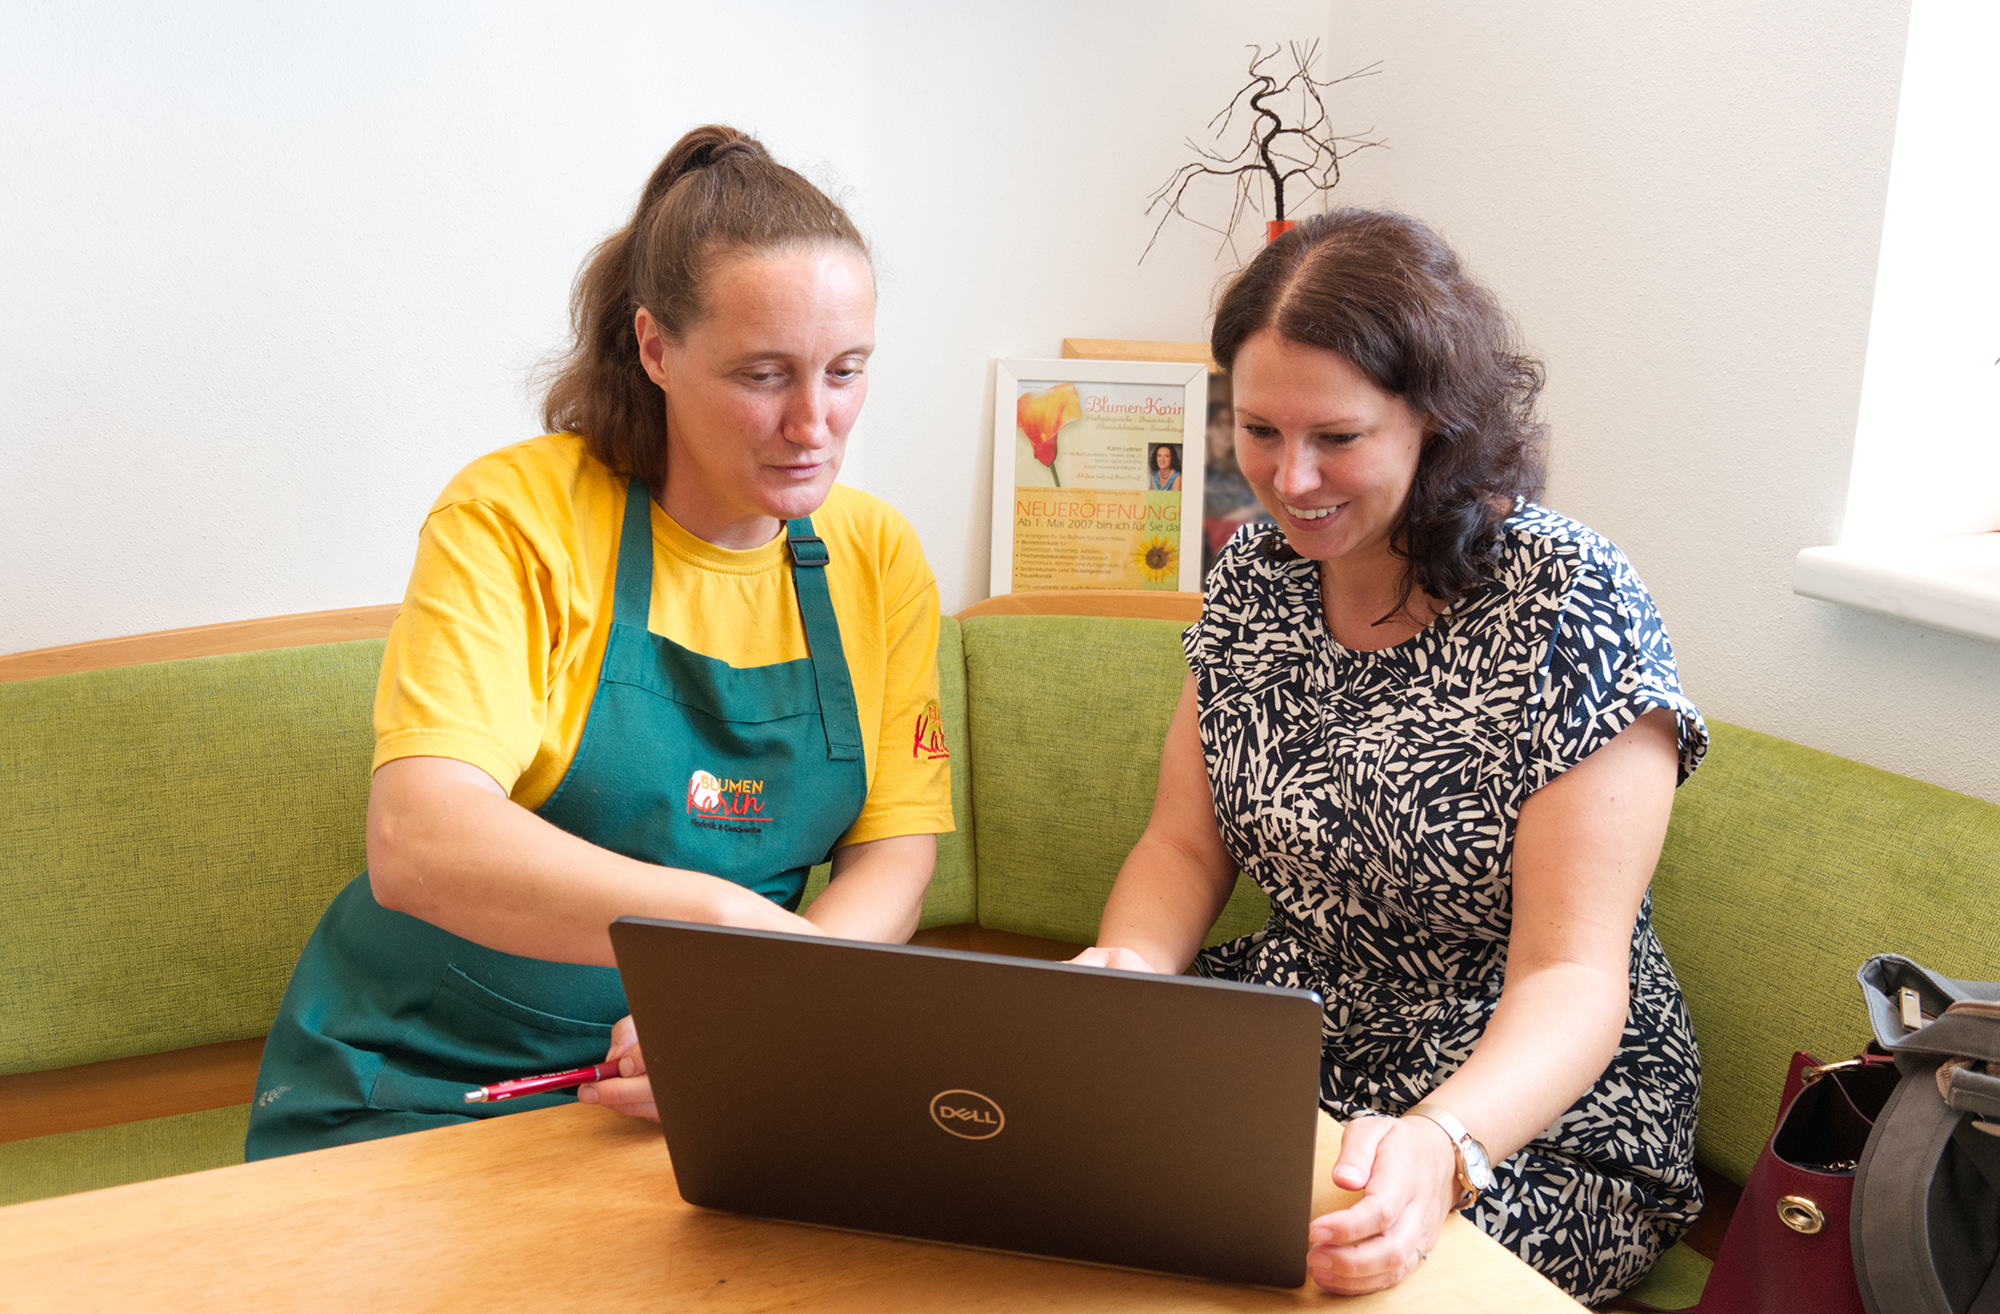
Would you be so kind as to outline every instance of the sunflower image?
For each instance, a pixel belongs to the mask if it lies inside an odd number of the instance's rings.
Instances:
[[[1145,538],[1133,548],[1132,560],[1149,582],[1162,582],[1177,577],[1179,553],[1175,544],[1164,536],[1156,534]]]

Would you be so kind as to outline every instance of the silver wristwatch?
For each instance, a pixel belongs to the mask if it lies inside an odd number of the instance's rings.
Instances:
[[[1433,1122],[1444,1130],[1453,1143],[1457,1155],[1456,1178],[1462,1194],[1453,1209],[1462,1210],[1471,1206],[1485,1193],[1493,1188],[1495,1179],[1487,1152],[1481,1143],[1473,1137],[1455,1116],[1440,1105],[1420,1103],[1407,1111],[1405,1117],[1423,1117]]]

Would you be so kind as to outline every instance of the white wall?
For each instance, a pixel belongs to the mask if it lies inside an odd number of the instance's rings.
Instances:
[[[779,151],[861,173],[866,94],[836,76],[867,61],[867,29],[827,25],[813,40],[753,51],[740,31],[685,5],[675,42],[653,5],[605,12],[589,29],[562,19],[563,6],[522,4],[187,5],[13,3],[0,33],[8,182],[0,223],[6,241],[0,547],[14,568],[0,584],[0,650],[247,617],[391,601],[401,596],[419,522],[442,483],[471,457],[537,431],[522,385],[525,368],[560,339],[567,286],[586,248],[620,220],[664,146],[703,115],[770,124]],[[755,60],[760,93],[737,70]]]
[[[877,3],[868,130],[872,150],[861,218],[877,244],[882,272],[881,338],[866,419],[869,437],[850,456],[849,478],[901,507],[921,529],[947,612],[988,594],[991,490],[991,360],[1000,356],[1055,357],[1065,336],[1201,341],[1215,284],[1236,264],[1209,232],[1171,224],[1143,265],[1137,263],[1156,224],[1144,214],[1147,198],[1186,158],[1180,139],[1198,131],[1244,80],[1245,44],[1325,31],[1326,3],[1271,0],[1225,6],[1191,0],[1078,4],[1040,1],[993,6]]]
[[[840,188],[878,249],[883,291],[874,389],[844,477],[905,509],[923,534],[949,610],[985,594],[990,358],[1056,354],[1063,335],[1198,338],[1219,264],[1209,243],[1176,231],[1141,268],[1146,196],[1179,162],[1179,143],[1236,84],[1240,43],[1325,30],[1326,0],[1256,0],[1221,15],[1198,3],[1101,6],[1017,2],[998,12],[886,0],[832,9],[802,1],[720,12],[697,3],[151,4],[14,2],[0,19],[0,116],[4,114],[0,362],[0,652],[262,615],[388,602],[400,597],[421,516],[451,473],[474,456],[538,431],[524,373],[562,338],[568,284],[588,247],[624,219],[651,165],[688,126],[719,119],[759,133],[779,157]]]
[[[1605,533],[1624,547],[1659,600],[1691,693],[1707,714],[2000,802],[2000,646],[1793,596],[1788,577],[1799,548],[1835,542],[1842,527],[1901,68],[1907,6],[1867,0],[1696,0],[1653,6],[1560,2],[1497,6],[1466,0],[1399,6],[1339,0],[1334,43],[1387,61],[1388,74],[1359,93],[1395,148],[1358,160],[1355,197],[1398,206],[1436,221],[1515,312],[1551,371],[1546,406],[1556,434],[1548,502]]]
[[[690,4],[274,7],[16,3],[0,22],[5,317],[0,352],[0,652],[225,619],[389,601],[399,596],[420,515],[453,468],[535,428],[522,371],[559,338],[567,283],[587,246],[622,219],[646,170],[679,131],[706,118],[739,122],[810,173],[851,186],[854,213],[879,246],[883,295],[874,388],[846,477],[902,506],[921,530],[949,610],[985,592],[990,357],[1055,353],[1063,335],[1199,338],[1212,287],[1227,265],[1200,231],[1176,227],[1142,268],[1145,198],[1238,83],[1243,43],[1331,33],[1328,67],[1387,66],[1336,104],[1340,122],[1385,132],[1394,149],[1356,158],[1352,197],[1400,205],[1437,221],[1513,308],[1550,367],[1556,457],[1548,500],[1622,543],[1660,599],[1691,691],[1709,714],[2000,801],[2000,648],[1792,596],[1792,555],[1838,536],[1846,492],[1904,36],[1904,9],[1872,0],[1691,0],[1675,6],[1272,0],[1230,5],[1021,3],[975,10],[884,0],[839,11],[800,2],[718,17]]]

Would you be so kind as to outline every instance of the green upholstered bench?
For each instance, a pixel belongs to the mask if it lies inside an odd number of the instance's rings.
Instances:
[[[250,1064],[297,953],[324,903],[362,866],[371,702],[379,640],[177,661],[0,684],[0,768],[16,792],[0,838],[0,1075],[0,1126],[6,1138],[13,1107],[85,1106],[101,1072],[223,1050]],[[1688,995],[1705,1062],[1698,1156],[1723,1195],[1747,1175],[1774,1116],[1786,1058],[1795,1047],[1844,1058],[1867,1036],[1853,971],[1871,952],[1901,951],[1952,977],[2000,977],[1986,930],[2000,922],[2000,807],[1721,723],[1707,764],[1680,793],[1654,888],[1656,923]],[[1183,674],[1175,621],[989,614],[943,622],[939,658],[958,832],[945,838],[923,918],[928,942],[1046,952],[1091,940],[1107,890],[1149,813],[1159,750]],[[224,1097],[133,1123],[115,1107],[75,1129],[0,1142],[0,1203],[236,1162],[251,1089],[246,1072]],[[1683,1244],[1658,1269],[1647,1294],[1666,1304],[1691,1304],[1708,1262]],[[1256,927],[1267,905],[1242,883],[1210,942]]]
[[[267,1029],[297,954],[331,896],[364,865],[364,820],[372,746],[370,707],[383,644],[373,640],[155,663],[0,684],[0,778],[9,782],[8,818],[0,828],[0,1075],[0,1090],[0,1203],[239,1162],[258,1039]],[[168,1112],[129,1123],[119,1105],[152,1113],[189,1064],[137,1062],[134,1058],[181,1051],[236,1073],[238,1088],[221,1098],[166,1101]],[[19,1139],[24,1132],[81,1124],[81,1129]]]
[[[1802,1048],[1827,1061],[1853,1057],[1871,1036],[1854,973],[1871,954],[1895,951],[1954,979],[2000,979],[1994,928],[2000,927],[2000,806],[1734,726],[1711,721],[1712,747],[1705,765],[1678,791],[1666,845],[1652,885],[1656,928],[1687,997],[1704,1064],[1696,1159],[1726,1205],[1746,1179],[1773,1128],[1789,1054]],[[1709,1272],[1709,1260],[1684,1243],[1672,1250],[1633,1296],[1666,1309],[1693,1305]],[[1721,1229],[1710,1225],[1698,1239],[1712,1258]]]

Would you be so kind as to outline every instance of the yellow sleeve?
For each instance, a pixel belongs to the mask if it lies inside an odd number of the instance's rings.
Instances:
[[[481,768],[510,792],[541,744],[554,657],[564,648],[558,619],[566,614],[560,592],[569,584],[565,571],[551,569],[543,548],[495,506],[477,499],[437,506],[424,523],[408,590],[389,637],[375,702],[376,768],[393,759],[418,755],[453,758]]]
[[[881,529],[879,566],[884,604],[881,641],[882,710],[873,748],[874,771],[861,813],[838,842],[839,846],[909,834],[935,834],[954,830],[948,757],[939,721],[939,682],[936,663],[940,607],[936,586],[911,525],[891,511]]]

